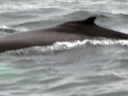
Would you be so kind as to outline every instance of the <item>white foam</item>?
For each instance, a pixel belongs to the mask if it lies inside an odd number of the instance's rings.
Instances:
[[[30,30],[28,28],[24,27],[18,27],[14,28],[4,25],[2,25],[1,27],[0,25],[0,29],[4,30],[0,32],[1,35],[6,35],[10,33],[8,32],[2,32],[5,31],[6,29],[9,30],[20,31],[24,32]]]
[[[1,30],[2,28],[5,29],[9,29],[11,28],[5,25],[1,25],[3,26],[0,26]]]
[[[19,54],[17,55],[22,54],[26,54],[24,55],[30,54],[28,55],[33,54],[39,54],[53,52],[59,51],[68,50],[79,47],[86,46],[86,44],[90,44],[95,46],[100,45],[106,46],[117,45],[117,44],[123,46],[128,46],[128,40],[119,40],[103,39],[99,39],[101,40],[96,39],[90,40],[92,39],[86,39],[82,41],[79,41],[79,40],[72,42],[57,42],[52,45],[48,46],[35,46],[30,48],[20,49],[13,51],[8,51],[5,53],[14,54]]]
[[[79,41],[79,40],[72,42],[57,42],[50,46],[42,47],[37,46],[35,47],[37,51],[38,50],[39,50],[43,52],[55,51],[64,50],[68,50],[76,47],[85,46],[87,44],[91,44],[96,46],[97,45],[114,45],[118,44],[122,46],[128,46],[128,40],[114,40],[106,39],[98,40],[96,39],[92,40],[86,39],[82,41]]]

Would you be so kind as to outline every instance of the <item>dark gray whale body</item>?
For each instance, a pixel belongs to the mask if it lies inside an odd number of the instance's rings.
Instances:
[[[56,26],[52,28],[38,30],[32,31],[23,32],[19,33],[14,33],[10,35],[4,36],[0,38],[0,52],[4,52],[10,50],[14,50],[28,47],[37,46],[43,46],[50,45],[58,41],[65,41],[82,40],[87,38],[91,39],[97,37],[103,37],[113,39],[128,39],[128,35],[126,34],[115,31],[105,28],[99,26],[94,23],[96,17],[89,17],[88,19],[77,21],[66,22],[66,23]]]

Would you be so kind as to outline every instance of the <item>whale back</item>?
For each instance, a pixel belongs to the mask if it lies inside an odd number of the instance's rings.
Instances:
[[[81,40],[90,38],[94,38],[101,37],[113,39],[128,39],[128,35],[117,31],[112,30],[98,26],[95,22],[96,17],[94,16],[83,20],[73,21],[67,22],[60,25],[56,26],[52,28],[43,29],[31,31],[16,33],[1,37],[0,38],[0,52],[2,52],[10,50],[14,50],[28,47],[37,46],[43,46],[50,45],[58,41],[66,41]]]
[[[69,33],[80,34],[86,35],[86,36],[94,38],[92,37],[101,37],[115,39],[128,39],[128,34],[122,33],[118,31],[116,31],[102,27],[101,27],[95,23],[96,16],[95,18],[95,16],[91,16],[93,17],[90,17],[86,19],[82,20],[74,21],[67,22],[63,24],[58,26],[55,28],[56,30]]]

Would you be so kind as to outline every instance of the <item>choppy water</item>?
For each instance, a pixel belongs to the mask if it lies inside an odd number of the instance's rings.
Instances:
[[[53,45],[45,47],[36,47],[13,51],[0,54],[0,96],[128,96],[128,40],[124,41],[100,40],[87,40],[82,41],[68,42],[58,42]],[[20,32],[28,30],[51,27],[64,22],[72,20],[84,19],[88,17],[93,15],[97,16],[96,23],[104,27],[128,33],[128,0],[0,0],[0,32],[1,36],[4,35],[10,34],[14,32]]]

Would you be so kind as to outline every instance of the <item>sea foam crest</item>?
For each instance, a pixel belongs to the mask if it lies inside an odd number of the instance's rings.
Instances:
[[[95,46],[99,45],[108,46],[115,45],[117,44],[123,46],[128,46],[128,40],[119,40],[103,39],[98,39],[100,40],[96,39],[91,40],[93,39],[86,39],[82,41],[79,40],[71,42],[57,42],[52,45],[46,46],[36,46],[29,48],[21,49],[13,51],[7,51],[6,53],[16,54],[20,55],[23,54],[27,55],[28,53],[28,55],[33,54],[39,54],[53,52],[65,50],[69,50],[75,48],[85,46],[88,44],[94,45]]]
[[[49,51],[54,51],[52,50],[56,51],[61,50],[66,50],[71,49],[77,47],[83,46],[87,44],[96,45],[94,46],[99,45],[116,45],[117,44],[123,46],[128,46],[128,40],[118,40],[104,39],[100,40],[96,39],[90,40],[92,39],[86,39],[82,41],[79,40],[71,42],[57,42],[50,46],[42,47],[38,47],[40,46],[35,47],[35,48],[44,52]]]

